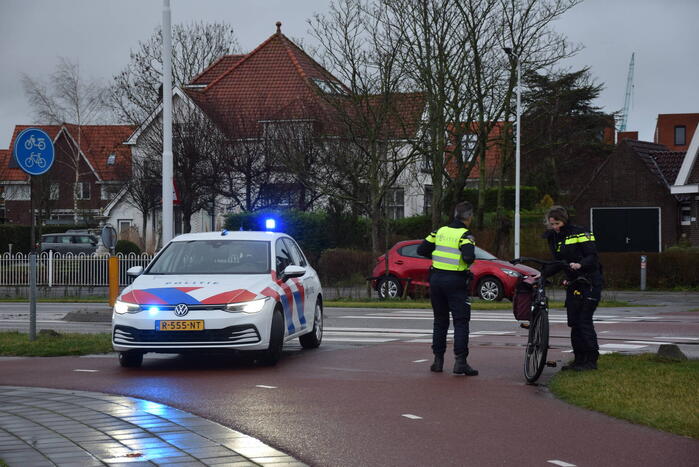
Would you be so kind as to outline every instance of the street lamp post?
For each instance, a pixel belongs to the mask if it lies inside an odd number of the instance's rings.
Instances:
[[[163,24],[162,28],[163,42],[162,56],[163,60],[163,92],[162,96],[163,120],[162,186],[162,242],[161,246],[165,246],[173,237],[173,164],[172,141],[172,87],[171,52],[172,48],[171,39],[171,19],[170,0],[163,0]]]
[[[520,123],[521,115],[521,69],[519,56],[513,53],[512,48],[503,48],[507,54],[515,59],[516,63],[517,80],[516,93],[516,142],[515,165],[515,200],[514,223],[514,257],[519,259],[520,255],[520,156],[520,149],[521,127]]]

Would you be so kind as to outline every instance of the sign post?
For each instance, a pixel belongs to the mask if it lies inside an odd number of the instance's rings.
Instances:
[[[30,211],[31,221],[29,267],[29,280],[30,310],[29,337],[30,341],[36,340],[36,310],[37,288],[37,264],[35,230],[34,199],[34,182],[33,177],[46,173],[54,163],[55,157],[53,142],[46,132],[37,128],[27,128],[18,135],[15,141],[13,155],[18,165],[30,178]]]

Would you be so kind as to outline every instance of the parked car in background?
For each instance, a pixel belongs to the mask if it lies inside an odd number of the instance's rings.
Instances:
[[[87,254],[91,254],[96,251],[98,243],[97,237],[87,233],[78,233],[69,231],[64,233],[44,234],[41,239],[40,252],[46,252],[53,251],[54,253],[63,254],[69,253],[78,254],[82,253]]]
[[[409,240],[396,243],[386,254],[378,257],[372,273],[373,281],[372,285],[381,298],[391,298],[403,296],[404,286],[408,287],[407,294],[412,296],[421,288],[426,291],[429,287],[429,269],[431,265],[431,260],[417,254],[417,248],[423,240]],[[481,248],[475,247],[476,259],[469,269],[475,275],[470,284],[470,295],[489,301],[498,301],[506,298],[511,300],[514,294],[516,284],[522,275],[531,276],[539,276],[539,271],[533,268],[519,264],[515,265],[504,260],[499,259]]]

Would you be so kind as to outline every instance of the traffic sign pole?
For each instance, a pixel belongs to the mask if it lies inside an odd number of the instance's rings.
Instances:
[[[37,289],[37,261],[36,252],[35,229],[34,198],[34,177],[30,174],[30,214],[31,218],[30,241],[31,243],[30,248],[29,263],[30,285],[29,289],[30,307],[29,340],[33,342],[36,338],[36,311]]]
[[[44,130],[37,128],[26,128],[16,138],[13,152],[15,160],[21,169],[30,176],[30,205],[31,227],[30,231],[29,280],[30,311],[29,336],[30,341],[36,340],[36,311],[37,289],[37,266],[35,224],[34,203],[34,177],[45,173],[52,167],[55,157],[53,142],[49,136]]]

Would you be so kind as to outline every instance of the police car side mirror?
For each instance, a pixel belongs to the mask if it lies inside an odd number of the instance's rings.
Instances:
[[[127,276],[134,278],[142,274],[144,270],[143,266],[133,266],[126,271]]]
[[[285,281],[291,278],[299,277],[303,276],[306,272],[305,268],[299,266],[293,265],[288,265],[282,273],[282,281]]]

